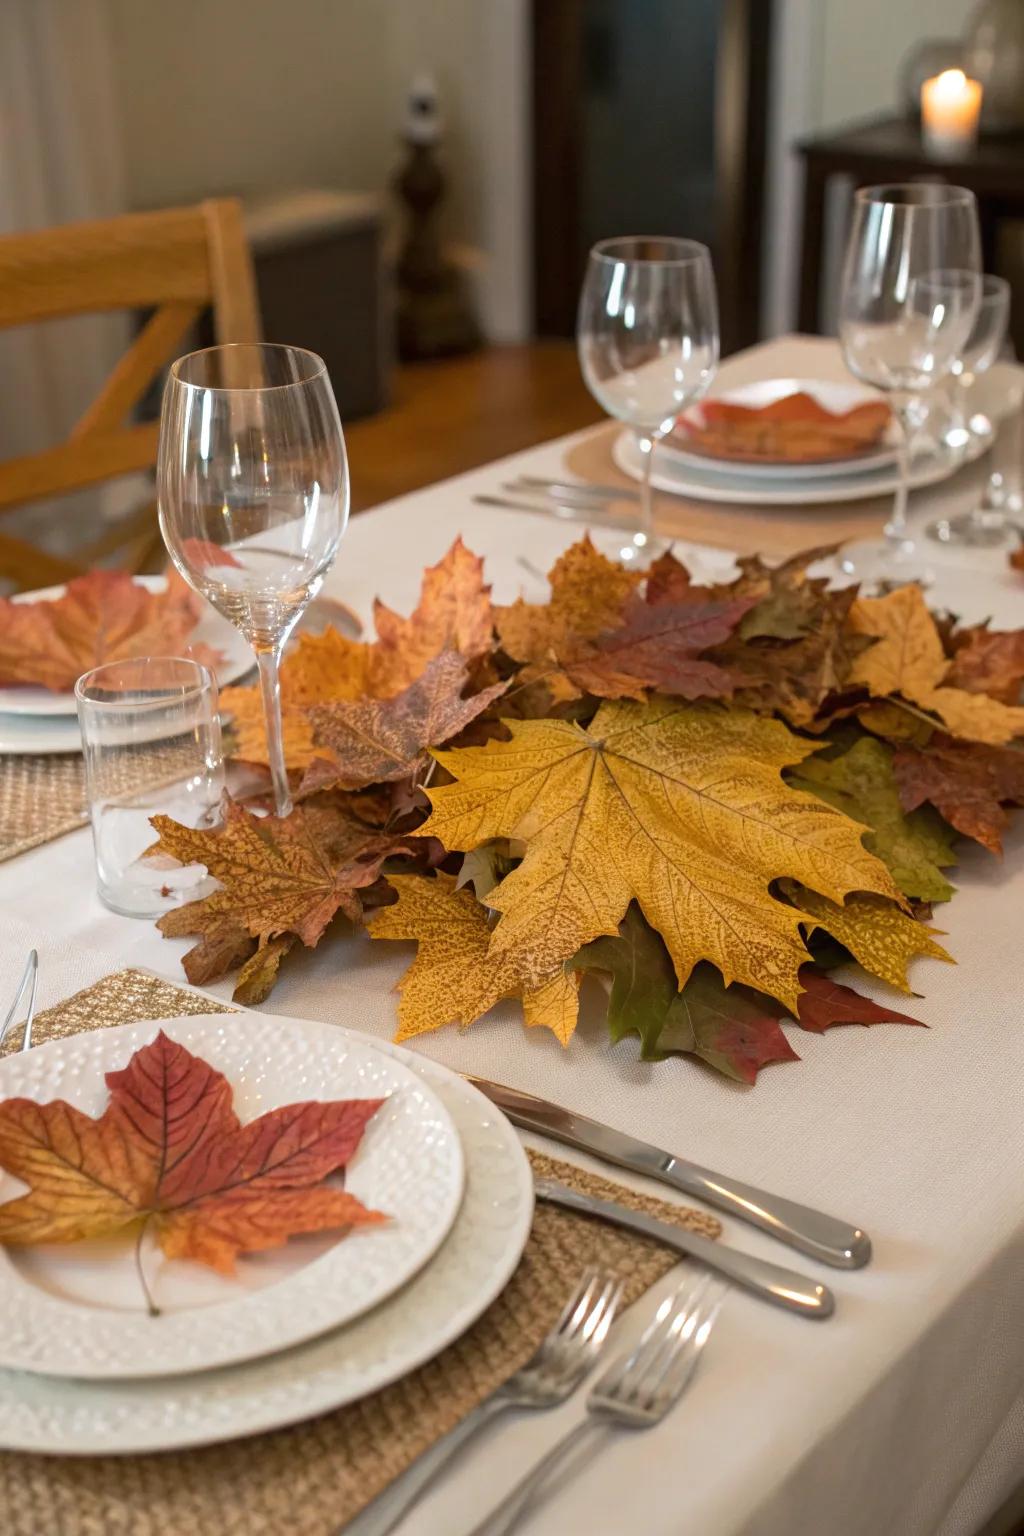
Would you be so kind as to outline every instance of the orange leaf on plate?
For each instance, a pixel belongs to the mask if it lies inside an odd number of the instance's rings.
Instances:
[[[148,656],[188,655],[211,666],[221,658],[206,645],[190,646],[187,640],[199,621],[203,604],[175,571],[168,571],[166,591],[152,592],[125,571],[94,570],[69,582],[62,597],[29,603],[0,598],[0,686],[36,685],[58,692],[68,692],[82,674],[104,663]]]
[[[679,419],[676,434],[688,450],[715,458],[754,463],[809,463],[851,458],[877,447],[891,419],[890,407],[883,401],[866,401],[844,412],[831,412],[805,391],[797,391],[757,408],[712,398]]]
[[[0,1243],[9,1244],[65,1243],[113,1234],[149,1221],[166,1256],[197,1260],[224,1274],[232,1274],[237,1255],[280,1246],[292,1235],[378,1223],[388,1218],[322,1181],[349,1163],[382,1099],[298,1103],[272,1110],[243,1127],[233,1109],[231,1087],[220,1072],[160,1032],[152,1043],[136,1051],[126,1068],[105,1075],[111,1102],[95,1120],[61,1099],[42,1104],[19,1097],[0,1102],[0,1166],[29,1185],[29,1193],[0,1205]]]

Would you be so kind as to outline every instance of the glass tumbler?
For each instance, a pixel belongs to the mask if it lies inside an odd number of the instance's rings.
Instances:
[[[164,855],[146,856],[156,837],[149,818],[162,813],[191,828],[213,828],[221,821],[224,780],[216,679],[208,668],[191,660],[175,658],[144,658],[108,663],[81,676],[75,690],[84,753],[86,792],[93,833],[99,897],[108,908],[123,915],[153,919],[175,906],[207,895],[216,886],[200,863],[182,867]]]

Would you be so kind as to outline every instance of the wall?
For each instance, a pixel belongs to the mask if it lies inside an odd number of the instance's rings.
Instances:
[[[959,37],[977,0],[817,0],[776,0],[778,20],[773,63],[773,117],[770,128],[768,227],[764,253],[766,296],[764,330],[769,336],[791,329],[795,318],[800,215],[800,165],[791,148],[796,139],[897,108],[900,72],[908,51],[923,38]]]
[[[127,196],[132,208],[166,204],[214,191],[252,191],[311,185],[378,191],[386,188],[400,160],[399,136],[406,89],[414,73],[425,68],[437,75],[447,124],[445,156],[453,190],[445,217],[447,234],[483,253],[478,285],[485,326],[498,340],[524,333],[527,311],[526,57],[527,0],[283,0],[106,0],[125,153]]]

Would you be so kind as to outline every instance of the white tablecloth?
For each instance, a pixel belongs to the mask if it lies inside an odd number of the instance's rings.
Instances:
[[[958,966],[919,961],[913,975],[929,1031],[891,1026],[837,1029],[821,1037],[790,1031],[802,1063],[767,1069],[752,1091],[733,1085],[686,1060],[644,1065],[631,1045],[608,1046],[598,1017],[588,1016],[567,1051],[544,1031],[525,1032],[507,1006],[463,1032],[446,1030],[419,1042],[437,1060],[543,1094],[717,1168],[860,1222],[874,1237],[875,1261],[858,1274],[826,1273],[838,1296],[837,1315],[823,1326],[789,1317],[738,1293],[731,1295],[690,1395],[660,1428],[603,1445],[580,1478],[560,1488],[523,1525],[530,1536],[616,1536],[630,1523],[655,1536],[969,1536],[1021,1477],[1024,1442],[1024,1133],[1024,1020],[1021,1016],[1024,829],[1016,830],[1002,862],[967,843],[955,877],[959,892],[939,918]],[[566,443],[554,443],[392,503],[353,520],[326,590],[367,613],[375,592],[404,612],[415,602],[422,566],[439,558],[458,532],[484,556],[497,600],[542,592],[518,557],[544,569],[580,530],[557,521],[472,506],[473,492],[495,489],[510,471],[558,474]],[[93,894],[90,837],[83,830],[0,866],[0,900],[5,920],[0,995],[9,994],[29,943],[41,950],[41,1007],[119,965],[136,964],[177,980],[184,942],[162,940],[151,925],[107,913]],[[291,956],[266,1007],[272,1012],[341,1022],[387,1038],[394,1030],[393,986],[411,956],[409,946],[331,936],[315,951]],[[583,1412],[577,1400],[555,1415],[525,1416],[470,1452],[401,1529],[407,1536],[458,1536],[508,1487],[555,1432]],[[943,555],[938,595],[973,620],[990,614],[1004,627],[1024,623],[1024,587],[997,560]],[[838,359],[821,343],[789,341],[731,365],[734,375],[836,373]],[[979,474],[971,473],[915,504],[916,517],[968,504]],[[725,1240],[806,1270],[807,1262],[730,1220]]]

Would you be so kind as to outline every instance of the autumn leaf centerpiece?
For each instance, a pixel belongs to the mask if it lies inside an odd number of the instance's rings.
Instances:
[[[420,602],[408,619],[377,603],[375,640],[357,643],[333,631],[300,638],[281,668],[289,763],[299,804],[283,823],[238,805],[220,831],[195,833],[158,818],[161,851],[208,864],[221,889],[161,920],[164,933],[200,937],[184,961],[192,981],[210,981],[240,965],[236,997],[259,1001],[297,945],[315,945],[338,915],[376,939],[417,946],[399,989],[398,1039],[409,1039],[450,1023],[468,1026],[506,999],[568,1047],[577,1033],[582,985],[602,1000],[612,1040],[632,1036],[649,1059],[687,1055],[746,1083],[766,1064],[796,1058],[786,1023],[815,1034],[839,1024],[920,1021],[856,990],[855,966],[905,994],[914,959],[949,960],[930,918],[935,904],[951,899],[961,837],[998,852],[1011,806],[1024,803],[1023,635],[936,618],[915,586],[870,599],[813,574],[821,549],[777,564],[745,557],[731,580],[704,586],[670,552],[645,573],[622,569],[583,538],[554,564],[548,601],[493,605],[481,563],[460,541],[424,577]],[[236,755],[256,767],[267,763],[256,691],[230,688],[223,695]]]

